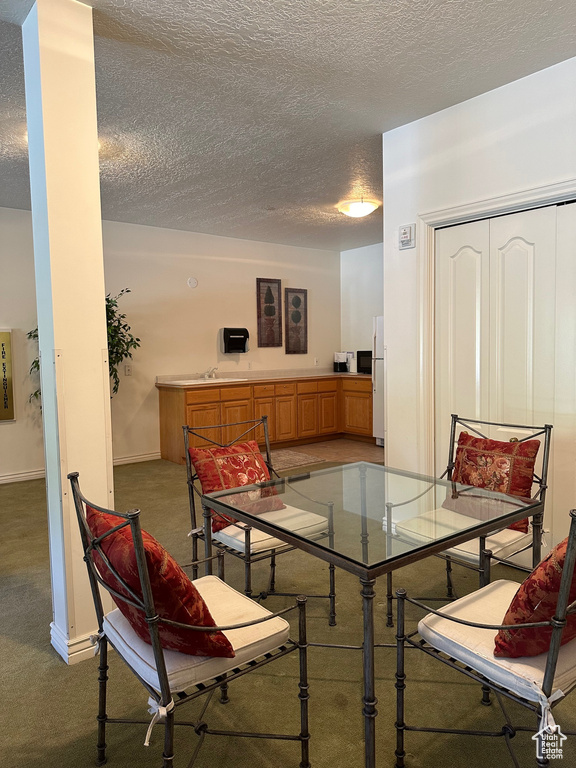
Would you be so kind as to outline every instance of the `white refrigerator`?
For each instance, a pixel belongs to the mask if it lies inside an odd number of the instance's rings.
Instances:
[[[378,445],[384,445],[385,429],[385,414],[384,410],[385,398],[385,358],[384,335],[384,320],[383,316],[373,317],[372,365],[373,410],[373,435],[376,439]]]

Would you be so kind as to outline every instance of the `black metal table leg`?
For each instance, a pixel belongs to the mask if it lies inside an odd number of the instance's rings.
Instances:
[[[212,560],[210,559],[212,556],[212,517],[210,509],[207,506],[203,505],[204,534],[205,554],[206,561],[205,566],[205,575],[212,575]]]
[[[360,579],[362,587],[361,593],[363,602],[363,625],[364,629],[363,648],[363,679],[364,685],[363,710],[365,729],[365,768],[375,768],[375,719],[377,715],[375,689],[374,644],[374,631],[373,602],[375,594],[374,589],[375,579],[366,580]]]

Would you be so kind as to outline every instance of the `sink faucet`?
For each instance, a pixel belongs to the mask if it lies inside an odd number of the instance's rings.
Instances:
[[[212,367],[202,374],[202,378],[207,379],[214,379],[216,378],[215,371],[218,370],[218,367]]]

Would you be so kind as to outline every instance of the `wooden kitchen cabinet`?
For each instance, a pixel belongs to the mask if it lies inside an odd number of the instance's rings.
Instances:
[[[259,419],[265,414],[268,418],[270,441],[275,448],[347,434],[368,438],[372,437],[372,393],[371,380],[367,377],[349,377],[336,375],[296,378],[284,382],[271,380],[254,382],[206,384],[179,387],[158,383],[160,415],[160,445],[162,458],[179,463],[184,463],[183,423],[195,428]],[[206,431],[206,436],[216,440],[230,442],[243,431],[242,427],[221,430],[211,429]],[[209,445],[205,440],[191,437],[191,444],[196,447]],[[264,438],[262,430],[255,438],[263,446]]]
[[[343,379],[342,384],[342,432],[352,434],[367,436],[372,436],[373,431],[372,418],[372,382],[368,379]]]
[[[253,416],[255,420],[267,416],[269,438],[270,442],[276,441],[276,431],[275,427],[276,421],[276,412],[275,405],[274,384],[268,385],[254,385],[253,394],[254,392],[254,411]],[[261,427],[256,434],[256,438],[262,445],[264,441],[264,433]]]
[[[275,384],[275,430],[277,442],[293,440],[297,439],[297,422],[296,399],[296,383]]]
[[[322,435],[327,434],[336,433],[339,431],[338,416],[338,399],[337,392],[318,393],[318,433]]]
[[[220,388],[212,388],[195,392],[186,390],[186,404],[185,419],[179,426],[179,453],[183,458],[184,451],[182,425],[187,423],[191,428],[208,427],[221,423]],[[221,429],[207,429],[202,431],[209,439],[221,441]],[[205,447],[211,444],[201,438],[190,436],[190,444],[194,447]]]
[[[317,393],[318,383],[314,381],[297,382],[297,434],[298,438],[314,437],[318,434],[318,397]]]
[[[223,388],[221,392],[221,424],[232,424],[236,422],[248,421],[254,418],[253,411],[252,391],[250,386]],[[247,429],[247,425],[230,427],[223,428],[223,442],[232,442]]]

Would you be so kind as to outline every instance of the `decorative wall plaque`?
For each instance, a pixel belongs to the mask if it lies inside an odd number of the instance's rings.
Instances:
[[[307,327],[307,289],[285,288],[285,318],[286,346],[285,350],[286,354],[306,354],[308,350]]]
[[[275,279],[257,278],[257,331],[258,347],[282,347],[282,318],[281,295],[281,280]]]

